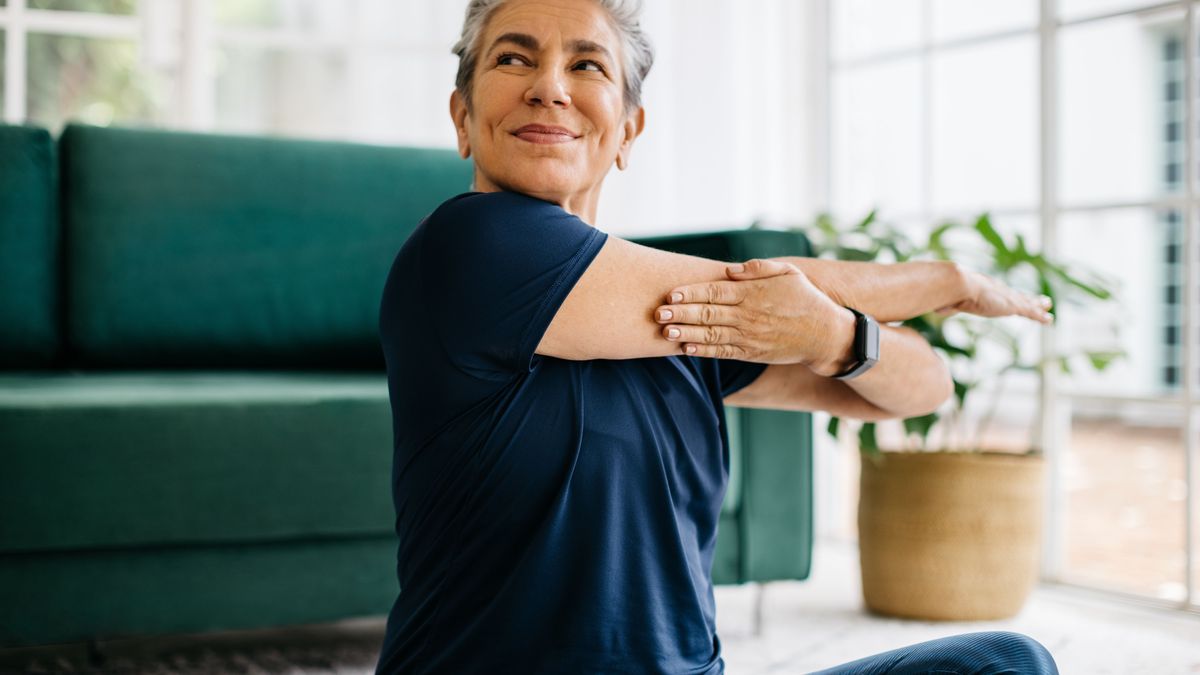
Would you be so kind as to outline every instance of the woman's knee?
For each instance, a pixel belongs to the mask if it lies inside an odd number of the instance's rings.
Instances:
[[[999,675],[1010,673],[1049,675],[1057,675],[1058,671],[1056,663],[1047,648],[1032,637],[1012,631],[988,631],[976,635],[978,645],[989,652],[992,657],[989,661],[997,667],[989,672]]]

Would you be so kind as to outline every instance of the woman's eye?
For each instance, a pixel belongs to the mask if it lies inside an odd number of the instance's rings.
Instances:
[[[498,65],[514,65],[514,62],[521,64],[525,64],[526,63],[524,58],[515,54],[503,54],[498,57],[497,62]]]
[[[585,67],[590,66],[590,68],[584,68],[589,69],[595,72],[604,72],[604,68],[597,63],[593,61],[583,61],[577,64],[577,68],[581,66]]]

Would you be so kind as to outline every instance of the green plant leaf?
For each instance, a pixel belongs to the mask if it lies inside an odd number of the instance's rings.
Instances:
[[[1115,360],[1122,357],[1127,356],[1127,352],[1123,351],[1102,351],[1086,352],[1086,355],[1091,362],[1092,366],[1098,371],[1103,371]]]
[[[1005,271],[1011,268],[1014,263],[1013,254],[1008,248],[992,225],[988,214],[984,213],[977,218],[974,228],[994,249],[994,260],[998,268]]]
[[[875,260],[877,256],[877,251],[868,251],[847,247],[839,246],[836,250],[838,259],[852,261],[869,262]]]
[[[878,446],[875,431],[875,422],[864,422],[859,431],[858,435],[860,450],[868,454],[875,455],[879,454],[880,450]]]
[[[1094,285],[1089,284],[1070,275],[1062,265],[1057,265],[1041,259],[1047,269],[1066,283],[1080,289],[1098,299],[1107,300],[1112,297],[1112,292],[1108,289],[1098,284]]]
[[[838,432],[840,419],[832,415],[827,426],[827,431],[834,439],[838,438]]]
[[[938,259],[943,260],[951,259],[950,253],[942,240],[946,232],[959,226],[959,224],[951,221],[943,223],[932,231],[928,239],[927,247]]]
[[[854,229],[865,232],[871,223],[875,220],[877,213],[877,209],[872,209],[857,225]]]
[[[973,384],[973,383],[962,382],[957,379],[953,379],[954,385],[954,392],[959,408],[963,407],[965,403],[965,399]]]
[[[928,435],[930,430],[941,416],[935,412],[922,416],[903,419],[903,423],[906,434],[919,434],[923,445],[927,443]]]

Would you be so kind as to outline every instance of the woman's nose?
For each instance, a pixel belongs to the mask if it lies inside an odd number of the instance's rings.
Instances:
[[[570,107],[571,99],[565,79],[558,67],[550,68],[540,69],[526,94],[525,99],[527,103],[552,107]]]

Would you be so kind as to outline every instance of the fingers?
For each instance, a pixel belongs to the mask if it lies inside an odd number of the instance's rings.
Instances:
[[[1034,299],[1030,298],[1028,303],[1030,306],[1028,310],[1022,313],[1027,317],[1046,325],[1053,323],[1053,315],[1046,311],[1051,308],[1052,303],[1052,299],[1043,294]]]
[[[702,325],[725,325],[730,326],[737,325],[742,320],[738,310],[735,306],[696,303],[688,305],[664,305],[657,308],[654,314],[654,318],[659,324],[672,323]]]
[[[662,325],[661,335],[670,341],[679,343],[684,354],[728,358],[713,355],[735,353],[742,354],[742,349],[730,343],[744,340],[744,336],[736,326],[740,319],[737,307],[726,305],[697,303],[689,305],[671,305],[659,307],[655,312],[655,320]]]
[[[744,262],[732,264],[726,267],[727,274],[731,279],[740,280],[756,279],[785,274],[800,273],[799,269],[790,263],[768,259],[752,259]]]
[[[689,344],[685,346],[684,353],[690,356],[729,359],[737,359],[748,360],[750,357],[743,349],[735,345],[720,344],[714,345],[707,345]]]
[[[715,282],[704,282],[675,288],[667,294],[667,301],[672,304],[691,303],[702,303],[732,305],[740,303],[744,298],[744,287],[735,281],[717,281]]]
[[[741,331],[731,326],[700,326],[678,325],[671,324],[663,327],[660,334],[668,340],[682,344],[689,343],[708,345],[721,345],[732,346],[733,343],[742,341]]]

